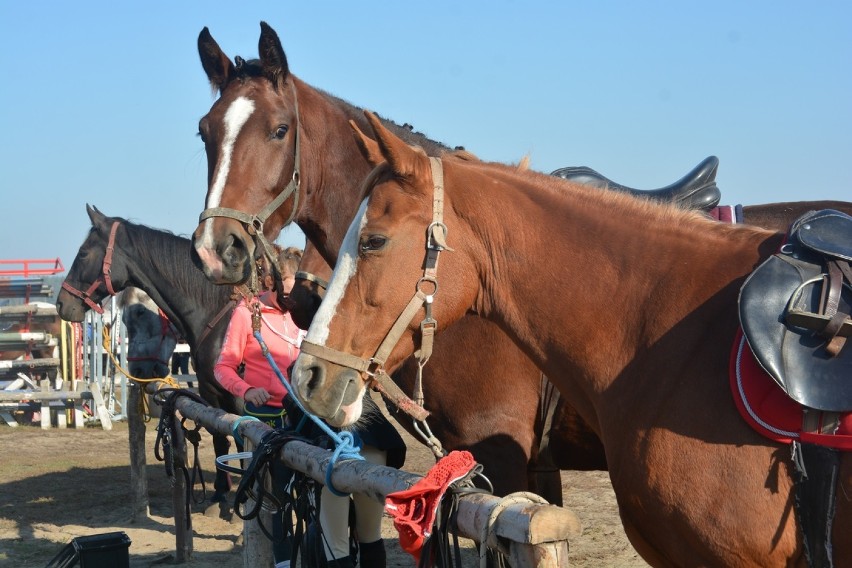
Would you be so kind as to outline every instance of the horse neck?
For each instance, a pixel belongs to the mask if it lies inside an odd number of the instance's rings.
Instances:
[[[130,251],[124,251],[127,261],[128,283],[146,292],[193,347],[209,322],[227,301],[229,294],[228,288],[210,283],[200,271],[191,266],[190,240],[139,226],[128,228],[128,236],[131,242]],[[220,300],[216,302],[208,301],[211,297]],[[139,255],[138,250],[146,251]]]
[[[361,184],[373,167],[364,157],[355,141],[349,121],[354,121],[363,132],[371,132],[370,127],[361,109],[327,93],[316,89],[295,78],[299,101],[302,129],[311,135],[300,137],[303,202],[295,220],[306,236],[331,266],[335,263],[347,229],[361,202]],[[430,156],[436,156],[448,148],[444,145],[388,121],[383,121],[387,127],[408,143],[421,146]]]
[[[514,178],[513,186],[485,191],[474,199],[453,200],[452,208],[469,223],[469,230],[486,244],[486,250],[475,251],[474,258],[486,259],[478,268],[485,283],[476,310],[497,321],[555,383],[577,377],[587,381],[578,387],[585,396],[605,390],[629,365],[635,370],[645,351],[685,321],[706,320],[681,332],[686,342],[690,333],[733,333],[736,325],[736,297],[740,282],[772,248],[760,246],[773,234],[751,229],[733,229],[702,220],[695,215],[639,202],[631,198],[548,180],[518,184],[517,179],[536,179],[537,173]],[[526,220],[524,226],[509,226],[507,218]],[[455,230],[447,223],[451,237]]]

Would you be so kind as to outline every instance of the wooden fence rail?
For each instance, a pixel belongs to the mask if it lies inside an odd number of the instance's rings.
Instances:
[[[579,520],[571,511],[560,507],[523,501],[506,506],[500,498],[488,494],[474,493],[461,496],[459,503],[458,526],[460,536],[478,541],[488,525],[491,514],[499,506],[502,510],[494,519],[493,532],[509,542],[509,564],[518,567],[554,567],[567,565],[568,541],[581,533]],[[387,494],[407,489],[422,478],[418,475],[357,460],[347,460],[335,464],[331,479],[337,489],[347,492],[361,492],[383,503]],[[299,441],[294,441],[285,445],[279,457],[288,466],[324,483],[326,471],[333,453]],[[224,435],[231,435],[234,424],[240,417],[198,403],[186,397],[178,397],[174,405],[182,415],[211,430]],[[270,427],[258,421],[240,421],[237,427],[240,435],[258,445]]]

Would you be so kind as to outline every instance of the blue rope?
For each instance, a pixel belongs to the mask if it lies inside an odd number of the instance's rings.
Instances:
[[[237,418],[232,425],[231,429],[233,435],[235,439],[240,445],[240,446],[244,446],[244,441],[239,432],[238,429],[239,424],[244,421],[249,420],[259,421],[259,419],[253,416],[245,415]]]
[[[356,443],[353,433],[345,431],[338,433],[334,432],[326,423],[308,411],[294,394],[291,398],[302,412],[308,417],[335,442],[335,449],[326,471],[326,486],[334,495],[342,497],[349,494],[336,490],[331,481],[331,474],[336,463],[339,458],[361,460],[365,459],[360,453],[360,445]],[[258,342],[264,355],[278,378],[290,394],[292,392],[292,387],[274,360],[259,331],[254,331],[253,335]]]

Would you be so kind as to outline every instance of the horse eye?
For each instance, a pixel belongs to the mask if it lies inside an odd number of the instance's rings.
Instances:
[[[197,134],[197,135],[205,145],[208,142],[204,133],[200,128]]]
[[[290,128],[286,125],[281,125],[275,130],[274,134],[274,137],[279,140],[283,139],[286,135],[289,129]]]
[[[382,249],[388,243],[388,238],[384,236],[380,235],[371,235],[361,242],[361,251],[376,251]]]

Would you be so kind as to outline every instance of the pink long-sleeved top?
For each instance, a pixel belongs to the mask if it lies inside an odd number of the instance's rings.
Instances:
[[[287,390],[278,378],[263,354],[257,341],[253,334],[251,310],[244,300],[238,304],[233,313],[223,343],[221,352],[214,367],[214,376],[227,391],[236,396],[241,397],[252,387],[262,387],[270,393],[271,397],[266,405],[280,407]],[[287,370],[299,354],[299,346],[306,332],[296,326],[289,313],[284,313],[277,308],[267,305],[268,297],[261,296],[261,335],[281,372],[286,374]],[[244,362],[245,366],[243,379],[237,372],[238,366]]]

